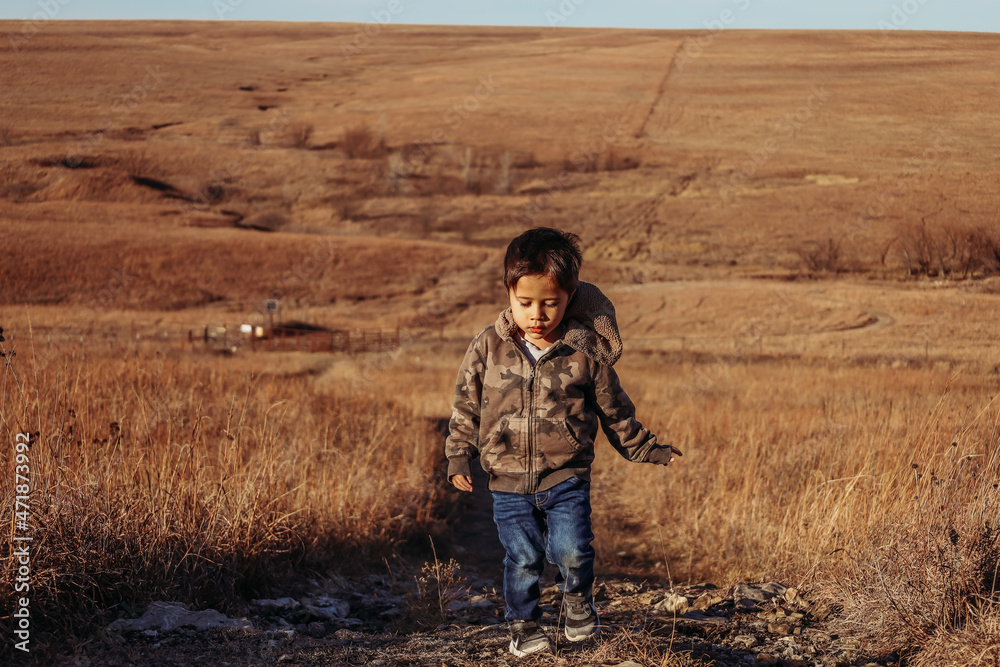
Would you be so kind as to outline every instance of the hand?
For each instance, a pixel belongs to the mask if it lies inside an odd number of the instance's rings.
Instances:
[[[449,479],[453,486],[462,491],[469,492],[473,492],[472,478],[464,475],[454,475]]]
[[[682,452],[677,448],[671,445],[665,446],[658,446],[649,452],[647,459],[648,462],[666,466],[674,461],[675,456],[683,456]]]

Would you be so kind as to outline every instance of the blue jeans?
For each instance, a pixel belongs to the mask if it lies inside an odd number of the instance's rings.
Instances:
[[[547,491],[534,494],[492,492],[494,517],[506,555],[504,559],[504,591],[507,621],[536,620],[542,615],[538,605],[540,596],[539,579],[544,567],[544,558],[559,568],[558,580],[564,592],[590,597],[594,580],[594,550],[591,543],[594,538],[591,527],[590,484],[572,477]]]

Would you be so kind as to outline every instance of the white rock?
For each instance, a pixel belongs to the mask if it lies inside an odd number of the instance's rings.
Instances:
[[[690,604],[687,597],[672,593],[655,606],[656,609],[667,613],[680,616],[684,614],[688,611]]]
[[[150,604],[143,616],[138,619],[118,619],[109,625],[108,629],[112,631],[168,631],[185,626],[193,627],[198,630],[204,630],[217,627],[226,627],[246,629],[253,629],[252,623],[246,619],[232,619],[215,610],[207,610],[192,612],[182,605],[177,603],[155,602]]]

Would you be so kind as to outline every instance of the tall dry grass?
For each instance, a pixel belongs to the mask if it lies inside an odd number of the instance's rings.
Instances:
[[[309,375],[253,374],[236,359],[174,353],[133,344],[99,349],[68,345],[36,362],[29,346],[4,346],[0,432],[0,515],[8,537],[14,537],[14,449],[17,432],[34,433],[30,454],[31,607],[34,649],[43,649],[55,635],[87,641],[128,605],[154,599],[179,599],[232,611],[285,576],[286,584],[314,569],[343,568],[359,557],[386,554],[433,524],[438,488],[430,481],[438,456],[438,439],[427,420],[414,419],[408,410],[371,394],[321,389]],[[13,591],[12,541],[7,539],[0,587]]]
[[[439,489],[442,437],[431,430],[432,418],[447,415],[454,370],[442,357],[461,355],[461,346],[423,346],[377,367],[376,381],[361,393],[349,378],[364,375],[364,361],[342,358],[324,372],[253,373],[251,361],[158,349],[137,344],[70,344],[34,357],[22,341],[12,367],[25,388],[24,401],[7,381],[0,442],[11,442],[22,428],[40,432],[32,451],[34,529],[40,538],[33,566],[40,590],[33,606],[61,631],[78,636],[85,614],[103,623],[130,601],[162,596],[231,609],[284,573],[326,566],[349,552],[375,552],[432,529],[436,512],[449,500]],[[617,368],[643,422],[686,454],[670,468],[629,464],[600,444],[594,476],[595,533],[602,572],[683,581],[781,580],[841,607],[842,631],[884,651],[923,648],[912,660],[974,645],[986,657],[999,645],[991,568],[996,568],[996,422],[998,413],[991,361],[800,358],[750,354],[715,358],[705,355],[630,351]],[[4,519],[10,522],[11,479],[3,477]],[[9,470],[11,448],[0,459]]]
[[[656,361],[656,374],[625,367],[620,372],[650,427],[686,453],[669,469],[625,463],[612,454],[599,458],[595,479],[596,534],[610,568],[628,568],[678,580],[708,580],[724,584],[742,580],[784,580],[843,609],[841,633],[859,638],[872,652],[916,651],[941,659],[937,646],[956,646],[973,626],[987,632],[985,656],[1000,654],[1000,639],[992,631],[1000,618],[995,599],[1000,540],[996,515],[1000,408],[990,376],[971,367],[962,372],[950,364],[844,364],[793,359],[747,358],[714,370],[712,383],[694,384],[699,364],[666,356]],[[921,664],[967,664],[934,662],[930,657]]]

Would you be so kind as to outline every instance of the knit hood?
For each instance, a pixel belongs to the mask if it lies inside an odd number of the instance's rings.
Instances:
[[[616,319],[614,305],[595,285],[581,281],[567,309],[563,319],[566,324],[566,332],[562,339],[564,343],[583,353],[598,363],[613,366],[620,358],[623,347]],[[511,309],[507,308],[499,316],[495,324],[496,333],[503,339],[512,340],[518,331]]]

